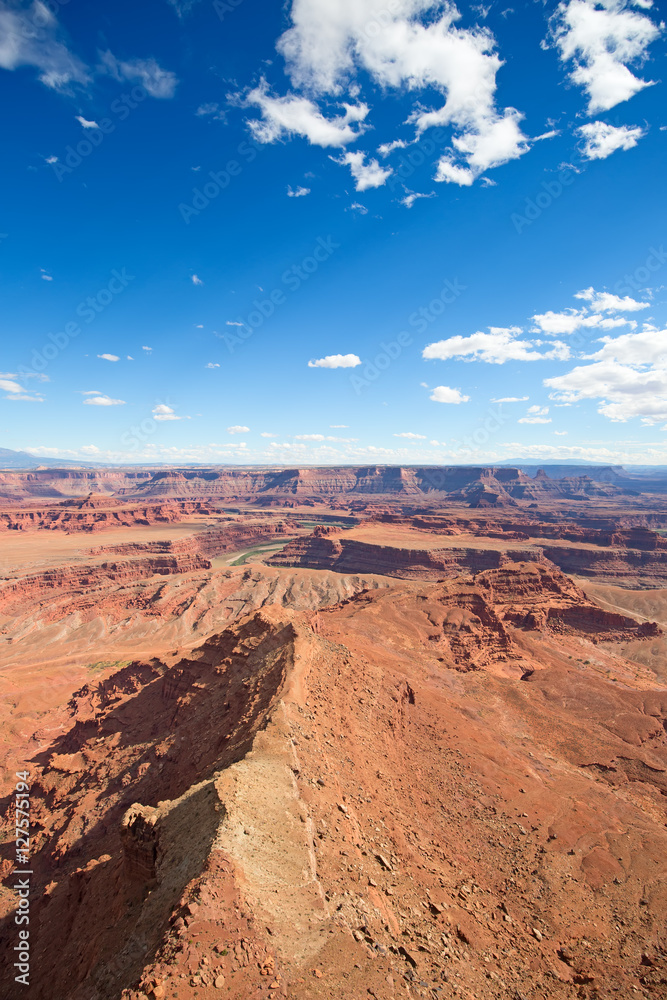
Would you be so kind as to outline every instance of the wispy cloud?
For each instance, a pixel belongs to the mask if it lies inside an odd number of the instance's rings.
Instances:
[[[155,58],[119,60],[109,51],[100,54],[100,71],[107,73],[120,82],[128,82],[142,85],[151,97],[159,99],[168,99],[174,97],[178,81],[176,74],[159,66]]]

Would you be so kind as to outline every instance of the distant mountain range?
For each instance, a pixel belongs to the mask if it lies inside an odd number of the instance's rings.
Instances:
[[[57,459],[38,458],[26,452],[0,448],[0,469],[24,469],[74,467],[94,468],[98,463]]]

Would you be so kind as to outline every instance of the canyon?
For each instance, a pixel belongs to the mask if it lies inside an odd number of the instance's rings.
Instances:
[[[419,997],[476,1000],[604,1000],[667,996],[667,500],[649,476],[645,484],[615,469],[554,477],[513,468],[370,467],[314,469],[31,469],[0,472],[0,810],[0,954],[9,967],[16,942],[15,772],[30,771],[31,993],[37,1000],[134,1000],[285,997],[295,1000]]]

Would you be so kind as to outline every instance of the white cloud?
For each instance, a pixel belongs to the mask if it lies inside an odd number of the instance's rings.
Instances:
[[[430,192],[429,194],[416,192],[408,192],[405,197],[401,200],[401,204],[408,208],[411,208],[416,200],[424,198],[431,198],[435,196],[435,192]]]
[[[398,139],[391,142],[384,143],[379,146],[377,150],[383,157],[385,157],[395,150],[398,149],[402,149],[407,147],[408,143],[403,140]]]
[[[220,364],[216,363],[208,362],[205,366],[205,368],[209,369],[213,369],[220,368]]]
[[[502,364],[508,361],[529,361],[564,360],[569,357],[569,349],[565,343],[555,341],[551,350],[546,352],[535,351],[532,341],[517,339],[522,330],[518,327],[503,328],[489,327],[490,333],[478,332],[468,337],[456,336],[427,345],[421,355],[426,359],[447,360],[451,359],[468,360],[477,360],[495,364]]]
[[[411,432],[402,432],[400,433],[394,433],[394,437],[407,439],[414,440],[426,440],[426,435],[423,435]]]
[[[566,431],[554,431],[554,434],[557,436],[567,436],[568,432]]]
[[[54,278],[43,269],[41,269],[41,276],[42,280],[48,281],[52,281],[53,279]]]
[[[504,397],[491,399],[491,402],[500,403],[511,403],[527,401],[530,398],[527,396],[523,396],[521,397]]]
[[[210,102],[203,104],[198,107],[195,113],[197,117],[210,117],[212,120],[225,121],[227,117],[226,112],[218,103]],[[192,170],[198,171],[200,166],[191,168]]]
[[[599,340],[604,345],[599,351],[587,357],[594,360],[611,361],[638,366],[661,364],[667,365],[667,330],[647,330],[634,333],[628,333],[615,338],[604,337]]]
[[[23,391],[23,388],[20,384],[13,380],[1,378],[0,381],[0,390],[9,393],[18,393]]]
[[[572,66],[569,75],[572,82],[585,90],[588,95],[588,112],[592,114],[601,111],[605,111],[628,99],[652,82],[636,77],[628,67],[642,61],[646,56],[649,45],[661,31],[648,17],[631,10],[626,0],[565,0],[559,4],[551,23],[551,41],[558,49],[561,61]]]
[[[171,407],[166,404],[157,404],[151,411],[155,420],[160,422],[181,420],[183,418],[175,413],[172,407]]]
[[[239,321],[226,321],[226,325],[231,326],[240,327],[244,327],[245,325],[243,322]]]
[[[585,140],[583,150],[584,157],[590,160],[606,158],[619,149],[628,150],[636,146],[638,142],[645,134],[645,130],[640,127],[620,126],[613,126],[601,121],[595,121],[581,126],[577,131]]]
[[[260,143],[272,143],[287,135],[299,135],[307,139],[310,144],[322,147],[342,147],[357,139],[363,131],[363,125],[355,130],[350,123],[363,123],[369,109],[365,104],[356,105],[344,104],[345,114],[332,118],[325,118],[319,108],[310,99],[292,94],[282,97],[274,97],[269,94],[266,81],[262,80],[260,84],[246,95],[244,104],[259,106],[263,119],[249,122],[253,137]]]
[[[359,212],[360,215],[364,215],[368,214],[368,208],[365,206],[357,202],[353,202],[350,206],[351,210]]]
[[[434,91],[441,93],[445,103],[431,111],[418,103],[408,119],[416,125],[418,134],[433,126],[451,125],[456,131],[452,150],[444,156],[436,178],[467,184],[485,170],[520,156],[529,146],[519,127],[521,116],[513,107],[498,111],[495,104],[496,75],[503,63],[495,51],[495,41],[486,27],[461,28],[457,24],[461,16],[453,3],[440,4],[430,0],[357,0],[353,3],[346,0],[294,0],[291,13],[293,25],[279,40],[278,49],[284,57],[294,85],[316,95],[340,95],[358,72],[369,75],[376,86],[399,93],[425,91],[430,100]],[[380,146],[382,156],[400,146],[400,141]]]
[[[549,407],[541,407],[537,405],[529,407],[526,415],[518,420],[518,423],[523,424],[547,424],[552,422],[550,418],[547,416],[549,412]]]
[[[261,432],[260,436],[264,438],[271,438],[276,437],[276,434],[271,432]]]
[[[110,362],[117,362],[120,360],[119,356],[114,355],[107,353],[97,355],[98,358],[103,359]]]
[[[110,52],[101,53],[101,64],[100,69],[113,77],[120,82],[129,82],[142,85],[150,96],[160,99],[168,99],[173,97],[178,83],[178,78],[173,72],[162,69],[154,58],[141,59],[119,60]]]
[[[20,10],[17,5],[1,2],[0,7],[0,68],[14,70],[22,66],[32,66],[38,69],[40,82],[53,89],[63,92],[68,91],[72,84],[85,85],[90,82],[90,75],[87,67],[78,57],[71,53],[63,41],[57,20],[44,4],[37,2]]]
[[[433,401],[448,404],[460,404],[469,401],[470,397],[466,395],[462,394],[460,390],[446,386],[436,386],[433,390],[429,398]]]
[[[356,183],[354,188],[358,191],[364,191],[371,188],[376,188],[384,185],[392,173],[391,169],[382,168],[376,159],[372,158],[366,164],[366,154],[360,151],[348,151],[339,158],[332,157],[336,163],[350,166],[352,175]]]
[[[250,428],[246,426],[242,425],[234,425],[227,428],[227,432],[231,435],[242,433],[250,433]]]
[[[295,435],[295,440],[303,441],[322,442],[326,441],[330,442],[349,443],[355,442],[359,439],[353,438],[344,438],[336,436],[327,435],[317,434],[307,434]]]
[[[85,129],[91,129],[89,128],[99,129],[98,123],[94,121],[90,121],[79,115],[76,115],[75,118],[81,125]]]
[[[336,425],[329,425],[331,429],[347,429],[349,425],[343,425],[340,424]]]
[[[302,186],[298,186],[294,191],[291,186],[288,186],[287,191],[287,196],[295,198],[307,196],[311,191],[311,189]]]
[[[58,156],[52,155],[45,159],[45,162],[50,165],[52,165],[58,162],[59,160]]]
[[[345,368],[356,367],[362,363],[360,358],[354,354],[338,354],[324,357],[320,359],[312,360],[308,362],[308,367],[315,368]]]
[[[125,405],[125,401],[119,399],[115,399],[103,394],[104,395],[94,396],[83,400],[84,405],[104,406]]]
[[[537,314],[532,317],[535,327],[535,332],[539,331],[549,336],[558,335],[571,335],[581,328],[588,328],[611,329],[629,324],[632,322],[620,317],[615,318],[605,317],[599,314],[588,315],[585,309],[579,310],[569,309],[563,312],[548,311],[543,314]]]
[[[643,363],[625,364],[615,360],[611,352],[593,364],[578,366],[566,374],[545,380],[545,386],[553,390],[550,398],[559,403],[571,404],[587,399],[599,399],[598,412],[615,422],[625,422],[630,419],[640,417],[645,424],[653,424],[667,420],[667,364],[663,352],[659,363],[652,367]],[[627,342],[625,348],[619,352],[621,357],[631,351]],[[632,335],[620,339],[627,341]]]
[[[191,278],[193,284],[197,286],[200,286],[204,284],[203,280],[198,277],[198,275],[194,274],[193,274]]]
[[[575,298],[585,300],[591,303],[590,308],[601,311],[610,311],[614,312],[619,311],[638,311],[649,307],[650,303],[642,302],[634,299],[629,296],[621,297],[611,293],[605,292],[597,292],[591,287],[575,293]]]

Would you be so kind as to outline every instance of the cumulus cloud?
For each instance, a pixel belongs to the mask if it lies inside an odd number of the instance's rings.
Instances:
[[[636,146],[638,142],[645,134],[645,130],[640,127],[620,126],[613,126],[601,121],[595,121],[582,126],[576,131],[584,138],[583,154],[586,159],[604,159],[619,149],[628,150]]]
[[[194,274],[193,274],[191,278],[193,284],[197,286],[200,286],[204,284],[203,280],[198,277],[198,275]]]
[[[448,360],[453,359],[472,361],[476,360],[494,364],[502,364],[508,361],[527,361],[566,360],[570,354],[568,346],[563,342],[555,341],[550,351],[542,352],[536,350],[532,341],[520,339],[521,327],[500,328],[491,326],[488,333],[478,332],[468,337],[456,336],[427,345],[421,355],[426,359]]]
[[[609,360],[637,366],[660,364],[667,364],[667,330],[655,330],[651,329],[634,333],[628,333],[615,338],[607,337],[599,338],[604,346],[588,358],[605,361]]]
[[[578,366],[568,373],[545,381],[545,385],[554,390],[552,398],[558,402],[573,403],[586,399],[599,399],[598,412],[615,422],[623,422],[639,416],[645,424],[653,424],[667,420],[667,367],[646,369],[619,364],[614,361],[600,361],[587,366]]]
[[[122,60],[118,60],[109,50],[100,55],[100,69],[110,75],[119,82],[128,82],[142,85],[150,96],[159,99],[168,99],[173,97],[178,83],[178,78],[173,72],[162,69],[154,58]]]
[[[279,39],[277,49],[283,56],[294,88],[308,94],[308,98],[290,94],[283,98],[270,98],[264,82],[247,97],[262,109],[263,122],[250,124],[260,141],[276,141],[285,131],[307,135],[313,130],[327,138],[319,145],[346,145],[352,138],[348,122],[339,120],[333,133],[314,100],[332,100],[345,92],[360,93],[356,77],[369,77],[375,85],[398,94],[424,92],[424,101],[416,101],[408,122],[416,126],[417,136],[433,126],[451,126],[454,132],[453,143],[438,165],[436,179],[468,185],[485,171],[522,155],[530,146],[520,127],[521,115],[516,109],[496,107],[496,74],[503,64],[496,51],[495,40],[487,27],[462,28],[458,23],[462,17],[454,3],[441,4],[431,0],[397,0],[388,6],[385,0],[294,0],[291,9],[292,26]],[[382,144],[378,151],[384,156],[405,145],[404,139]],[[298,128],[284,118],[287,109],[303,116]],[[427,107],[426,100],[433,104],[433,93],[441,95],[435,107]]]
[[[125,405],[125,401],[118,399],[114,399],[104,394],[96,396],[92,396],[83,400],[84,405],[105,406]]]
[[[254,139],[261,143],[272,143],[286,136],[298,135],[307,139],[310,144],[322,147],[342,147],[356,140],[362,134],[363,126],[354,129],[351,123],[363,123],[369,110],[366,104],[353,105],[344,103],[345,113],[332,118],[326,118],[314,102],[307,98],[293,94],[281,98],[270,95],[266,81],[262,80],[260,84],[245,95],[244,104],[258,106],[262,114],[262,119],[249,122]]]
[[[530,398],[527,396],[523,396],[521,397],[504,397],[491,399],[491,402],[500,403],[511,403],[527,401]]]
[[[626,325],[631,322],[624,318],[618,317],[604,317],[600,314],[589,315],[586,310],[568,309],[562,312],[548,311],[542,314],[537,314],[532,317],[535,332],[540,332],[549,336],[558,335],[571,335],[581,328],[590,328],[611,329]]]
[[[292,189],[292,187],[288,185],[287,193],[288,197],[291,197],[295,198],[307,196],[310,192],[311,189],[299,185],[296,189]]]
[[[183,418],[175,413],[173,408],[166,404],[157,404],[151,411],[155,420],[161,422],[181,420]]]
[[[220,364],[216,363],[208,362],[205,366],[205,368],[209,369],[213,369],[220,368]]]
[[[460,404],[469,401],[470,397],[464,394],[458,389],[445,386],[436,386],[433,390],[429,398],[433,401],[448,404]]]
[[[242,433],[246,433],[250,432],[250,428],[246,426],[242,425],[234,425],[227,428],[227,432],[231,435]]]
[[[569,67],[569,78],[575,85],[584,89],[588,96],[588,110],[590,114],[607,110],[629,99],[635,94],[653,83],[635,75],[629,67],[640,63],[645,59],[649,45],[659,36],[660,29],[649,17],[632,10],[627,0],[563,0],[559,5],[551,21],[551,42],[558,50],[561,61]]]
[[[550,418],[547,416],[549,412],[549,407],[541,407],[537,405],[529,407],[526,415],[518,420],[518,423],[525,424],[547,424],[552,422]]]
[[[354,354],[337,354],[324,357],[320,359],[310,360],[307,367],[316,368],[345,368],[356,367],[362,363],[360,358]]]
[[[89,129],[91,128],[98,129],[99,127],[98,123],[94,121],[90,121],[79,115],[76,115],[75,118],[81,125],[85,129]]]
[[[111,362],[117,362],[120,360],[119,356],[114,355],[109,353],[102,354],[98,354],[97,357],[104,360]]]
[[[426,440],[426,435],[423,435],[411,432],[401,432],[399,433],[394,433],[394,437],[407,439],[414,440]]]
[[[353,177],[356,183],[354,188],[358,191],[364,191],[370,188],[376,188],[384,185],[392,173],[391,169],[386,169],[380,166],[377,160],[372,158],[366,163],[366,154],[360,151],[346,153],[338,159],[332,157],[335,162],[349,166]]]
[[[627,333],[615,338],[601,337],[602,348],[587,357],[591,364],[578,366],[566,374],[545,380],[545,385],[552,390],[551,398],[561,404],[571,404],[587,399],[599,399],[598,412],[616,423],[639,417],[644,424],[653,424],[667,420],[667,330],[646,330],[635,333]]]

